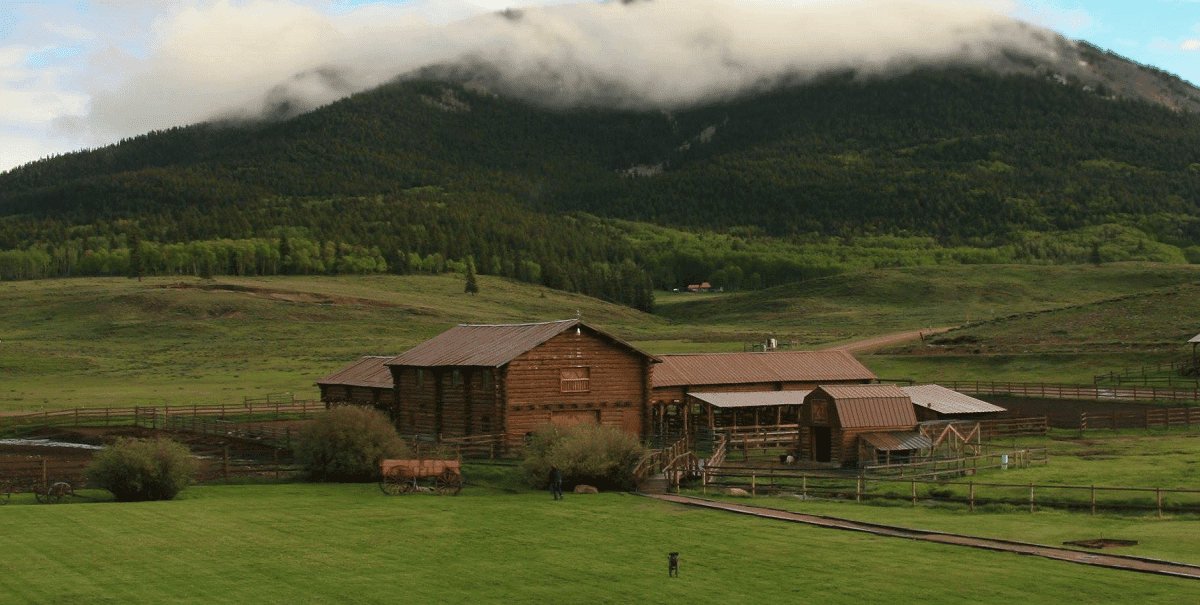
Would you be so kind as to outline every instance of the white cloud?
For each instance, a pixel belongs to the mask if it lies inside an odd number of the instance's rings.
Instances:
[[[1195,38],[1184,41],[1180,46],[1180,49],[1186,51],[1200,51],[1200,38]]]
[[[29,120],[46,120],[46,129],[82,137],[87,144],[222,116],[255,114],[280,90],[311,108],[428,64],[471,58],[490,60],[511,77],[544,87],[552,76],[562,103],[597,93],[626,91],[645,103],[674,104],[761,84],[783,72],[806,74],[853,66],[881,73],[915,61],[962,61],[986,58],[1000,45],[1017,46],[1045,54],[1053,53],[1042,32],[1020,25],[1004,14],[1015,6],[1006,0],[986,1],[889,0],[821,1],[658,0],[626,4],[616,1],[521,9],[519,18],[505,18],[491,12],[515,4],[501,0],[413,0],[402,5],[320,0],[182,0],[170,2],[90,0],[85,18],[60,11],[39,19],[61,42],[85,45],[86,53],[35,75],[21,61],[33,48],[0,47],[0,77],[8,81],[23,78],[27,88],[16,90],[5,84],[1,101]],[[566,4],[561,0],[533,0],[538,4]]]

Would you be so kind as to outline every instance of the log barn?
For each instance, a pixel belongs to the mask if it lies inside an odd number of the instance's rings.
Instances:
[[[651,389],[652,367],[659,359],[577,319],[541,323],[484,325],[463,323],[385,362],[390,372],[395,395],[391,414],[402,433],[453,436],[470,436],[502,433],[509,444],[520,443],[534,428],[551,422],[571,425],[583,422],[596,422],[642,435]]]

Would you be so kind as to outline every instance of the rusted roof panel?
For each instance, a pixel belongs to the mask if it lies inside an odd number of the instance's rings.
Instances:
[[[344,385],[377,388],[393,388],[393,379],[389,369],[384,363],[394,358],[381,356],[367,356],[351,364],[316,381],[317,385]]]
[[[859,435],[863,440],[878,450],[889,451],[917,450],[932,447],[932,441],[918,432],[886,432],[866,433]]]
[[[500,367],[556,336],[573,328],[589,331],[653,360],[658,359],[634,347],[577,319],[550,322],[523,324],[462,324],[416,346],[386,363],[391,366],[436,367],[468,366],[477,367]]]
[[[812,390],[790,390],[783,391],[742,392],[722,393],[703,393],[689,392],[688,395],[701,401],[719,408],[757,407],[768,406],[795,406],[802,405],[805,398]]]
[[[660,355],[661,363],[655,366],[652,381],[655,388],[661,387],[782,382],[804,382],[815,383],[852,380],[875,380],[876,376],[846,351],[775,351],[762,352]]]
[[[929,384],[900,387],[911,397],[913,404],[927,408],[935,412],[943,414],[992,413],[1006,411],[1006,409],[938,385]]]
[[[910,396],[898,387],[893,385],[823,385],[816,390],[822,391],[832,398],[842,428],[891,427],[910,429],[918,424]]]

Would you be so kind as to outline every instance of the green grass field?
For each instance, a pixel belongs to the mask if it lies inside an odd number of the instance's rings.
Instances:
[[[239,403],[245,398],[285,392],[315,398],[314,381],[363,355],[396,354],[457,324],[546,321],[577,316],[652,353],[741,350],[770,336],[797,343],[798,348],[820,348],[891,333],[943,326],[968,325],[945,336],[970,344],[894,346],[860,356],[881,377],[921,380],[999,380],[1089,383],[1095,374],[1190,355],[1186,340],[1199,331],[1193,303],[1200,295],[1200,266],[1115,264],[1096,266],[954,266],[887,269],[833,277],[757,292],[714,294],[659,293],[658,310],[653,316],[585,297],[482,276],[479,296],[464,295],[461,275],[183,279],[70,279],[0,283],[0,413],[76,408]]]
[[[630,495],[569,496],[562,502],[516,486],[510,470],[470,465],[461,497],[383,496],[374,485],[265,484],[196,486],[172,502],[117,504],[98,491],[69,505],[37,505],[30,494],[18,494],[0,510],[0,593],[7,603],[690,603],[769,602],[1192,603],[1198,590],[1194,581],[1093,568],[1028,557],[843,532],[677,507]],[[313,381],[364,354],[396,354],[458,323],[542,321],[576,316],[654,353],[739,350],[768,336],[797,341],[802,348],[818,348],[888,333],[971,323],[949,335],[957,344],[896,345],[861,357],[879,376],[937,380],[981,379],[1088,383],[1096,372],[1188,354],[1185,341],[1196,332],[1197,267],[1130,264],[1089,267],[938,267],[873,271],[760,292],[716,295],[661,294],[655,316],[577,296],[484,276],[479,297],[464,295],[461,276],[221,278],[217,280],[87,279],[0,283],[0,412],[86,407],[237,402],[279,391],[315,398]],[[1200,563],[1195,518],[1009,510],[970,514],[961,507],[876,505],[766,497],[758,503],[877,522],[1045,543],[1101,537],[1140,540],[1130,554]],[[1057,441],[1050,467],[1005,471],[1008,481],[1191,486],[1197,457],[1193,437],[1175,433],[1156,440],[1140,434]],[[681,578],[665,577],[666,552],[682,552]]]
[[[1192,603],[1197,589],[1194,581],[1102,569],[980,550],[879,537],[685,508],[626,494],[573,495],[558,503],[542,492],[511,492],[468,486],[458,498],[421,495],[386,497],[373,485],[280,484],[193,487],[175,501],[133,504],[23,505],[18,498],[0,510],[0,535],[4,536],[6,556],[0,558],[0,592],[8,603],[519,603],[729,603],[734,601],[820,603],[906,602],[947,603],[973,602]],[[1112,529],[1110,524],[1069,531],[1089,518],[1015,514],[998,521],[993,516],[971,516],[971,521],[1030,528],[1022,533],[1039,537]],[[891,522],[925,521],[902,510],[851,506],[859,514],[887,513]],[[665,560],[667,551],[681,552],[681,577],[667,579]],[[1179,527],[1160,522],[1164,535]]]

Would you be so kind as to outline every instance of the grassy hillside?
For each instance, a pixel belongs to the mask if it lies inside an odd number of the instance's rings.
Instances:
[[[881,377],[926,380],[992,379],[1090,383],[1093,374],[1186,354],[1186,340],[1199,331],[1191,309],[1197,293],[1200,267],[1122,264],[1073,267],[945,267],[880,270],[812,281],[796,286],[742,294],[668,294],[654,316],[586,297],[498,278],[481,276],[479,296],[465,295],[461,275],[172,279],[81,278],[0,283],[0,412],[81,407],[240,402],[243,398],[281,392],[315,397],[314,381],[363,355],[397,354],[455,324],[544,321],[579,316],[653,353],[738,350],[769,337],[797,342],[798,348],[820,348],[891,333],[973,323],[920,346],[892,348],[861,357]]]

